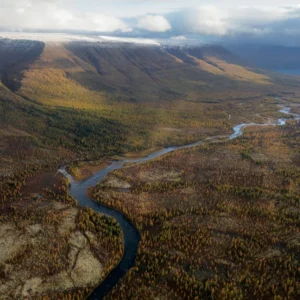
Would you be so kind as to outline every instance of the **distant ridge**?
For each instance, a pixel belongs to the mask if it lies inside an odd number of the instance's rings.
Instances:
[[[175,38],[165,39],[143,38],[135,37],[124,37],[108,36],[93,34],[83,34],[61,33],[46,33],[24,32],[0,32],[0,39],[23,40],[40,41],[46,43],[65,43],[76,42],[112,44],[128,44],[156,46],[200,46],[204,44],[201,41],[192,39],[179,39]]]
[[[260,68],[269,69],[300,69],[300,47],[292,47],[276,45],[228,45],[229,49],[234,53],[238,55],[251,64]]]

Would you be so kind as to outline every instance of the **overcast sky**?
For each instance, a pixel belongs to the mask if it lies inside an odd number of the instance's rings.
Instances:
[[[290,44],[298,43],[300,39],[300,1],[287,0],[283,5],[283,1],[250,0],[246,1],[230,0],[146,0],[32,0],[0,0],[0,27],[10,30],[24,30],[28,29],[45,30],[79,30],[107,33],[114,35],[124,35],[152,37],[172,37],[183,39],[187,37],[208,38],[212,39],[233,41],[241,39],[255,41]]]

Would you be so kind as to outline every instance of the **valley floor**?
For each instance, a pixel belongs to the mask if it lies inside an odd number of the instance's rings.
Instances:
[[[213,136],[229,135],[236,124],[253,122],[270,124],[284,115],[278,111],[278,104],[292,103],[294,112],[299,112],[299,78],[281,75],[250,68],[224,48],[216,46],[178,48],[127,46],[81,42],[61,43],[0,39],[0,299],[84,299],[118,263],[124,251],[122,229],[113,219],[80,207],[70,196],[67,181],[57,174],[57,169],[64,165],[77,180],[83,180],[107,166],[110,160],[147,155],[150,151],[168,146],[189,144]],[[299,295],[299,151],[299,124],[291,121],[284,127],[250,128],[242,138],[232,141],[221,139],[207,142],[201,146],[171,153],[159,159],[140,165],[128,164],[125,169],[111,173],[104,181],[89,192],[99,201],[124,212],[140,231],[142,237],[136,264],[107,297],[113,299],[217,298],[222,299],[258,298],[293,299]]]
[[[113,299],[131,298],[135,299],[174,298],[178,299],[214,297],[220,299],[244,298],[285,297],[295,298],[299,290],[299,256],[299,125],[290,120],[285,127],[250,127],[244,136],[237,140],[227,141],[221,138],[194,148],[174,152],[156,160],[140,165],[129,164],[125,169],[113,172],[90,193],[96,199],[123,212],[136,225],[142,236],[136,264],[107,297]],[[71,296],[83,299],[117,264],[123,253],[123,241],[120,228],[113,220],[89,210],[80,208],[68,194],[68,183],[56,173],[56,165],[66,161],[73,161],[69,166],[69,171],[80,181],[107,166],[109,159],[104,158],[90,162],[80,161],[73,152],[61,147],[59,153],[53,148],[41,148],[33,136],[8,129],[3,133],[1,170],[4,175],[1,180],[0,235],[1,244],[0,278],[1,284],[0,293],[8,298],[67,299]],[[286,104],[283,100],[267,98],[263,100],[225,104],[213,113],[224,115],[224,107],[231,114],[226,114],[227,123],[224,129],[206,130],[204,137],[231,132],[230,128],[239,121],[271,122],[281,116],[278,112],[278,103]],[[285,98],[288,103],[292,102],[293,112],[299,113],[297,99]],[[164,126],[165,131],[177,133],[185,130]],[[128,156],[138,156],[147,152],[131,152]]]
[[[50,172],[34,177],[26,183],[22,190],[23,196],[17,201],[2,200],[0,210],[0,294],[2,299],[84,299],[108,274],[121,258],[123,254],[123,237],[119,225],[112,219],[87,209],[79,208],[73,198],[68,196],[68,183],[59,175],[55,176]],[[32,194],[33,190],[39,194]]]
[[[253,127],[246,129],[245,135],[237,140],[208,142],[200,146],[168,154],[156,160],[123,169],[112,173],[94,189],[94,198],[101,202],[124,212],[140,231],[142,238],[139,248],[136,265],[114,289],[106,299],[278,299],[297,299],[300,291],[299,281],[300,249],[299,210],[300,196],[300,158],[299,151],[300,124],[290,120],[285,127]],[[294,106],[295,113],[299,107]]]

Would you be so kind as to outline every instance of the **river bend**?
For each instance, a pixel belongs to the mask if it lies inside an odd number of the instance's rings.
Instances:
[[[138,231],[128,219],[121,213],[113,209],[94,201],[87,196],[87,189],[100,183],[112,171],[124,168],[129,163],[141,163],[155,159],[173,151],[183,149],[194,147],[203,143],[208,140],[212,140],[220,137],[211,137],[195,143],[183,146],[168,147],[155,152],[145,157],[134,159],[125,159],[118,161],[112,161],[110,165],[104,169],[98,172],[86,180],[77,183],[66,170],[66,168],[60,168],[59,171],[61,173],[70,180],[70,195],[76,199],[80,207],[87,207],[108,216],[112,217],[118,222],[122,229],[124,238],[124,254],[119,264],[111,272],[106,278],[92,293],[88,298],[93,300],[102,299],[115,286],[128,271],[130,269],[134,266],[140,240],[140,236]],[[286,124],[287,119],[281,118],[272,124],[258,124],[256,123],[240,124],[233,128],[234,132],[226,137],[231,140],[239,137],[242,135],[245,128],[251,126],[281,126]],[[300,115],[291,113],[291,107],[284,107],[279,111],[283,114],[289,115],[299,122],[300,119]]]

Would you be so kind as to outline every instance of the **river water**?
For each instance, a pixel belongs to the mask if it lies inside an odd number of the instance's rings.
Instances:
[[[96,289],[92,293],[88,298],[93,300],[102,299],[106,295],[135,264],[136,257],[140,240],[140,236],[138,231],[128,219],[121,213],[104,205],[98,203],[89,198],[86,193],[88,188],[96,185],[102,181],[112,171],[124,168],[129,163],[142,163],[162,156],[173,151],[182,149],[191,148],[201,144],[208,140],[212,140],[219,137],[211,137],[206,139],[189,145],[169,147],[156,151],[145,157],[134,159],[125,159],[118,161],[114,161],[106,168],[98,172],[91,177],[81,182],[76,182],[66,170],[66,168],[59,169],[60,174],[61,173],[70,180],[70,195],[76,199],[80,207],[87,207],[106,215],[114,218],[118,222],[122,229],[124,238],[124,254],[122,259],[116,267]],[[277,120],[274,124],[255,124],[257,123],[239,124],[233,128],[234,132],[230,135],[226,137],[231,140],[241,136],[245,128],[251,126],[280,126],[285,125],[287,119],[282,118]],[[290,107],[285,107],[280,110],[281,114],[291,115],[295,120],[300,120],[300,115],[290,113],[291,109]]]

